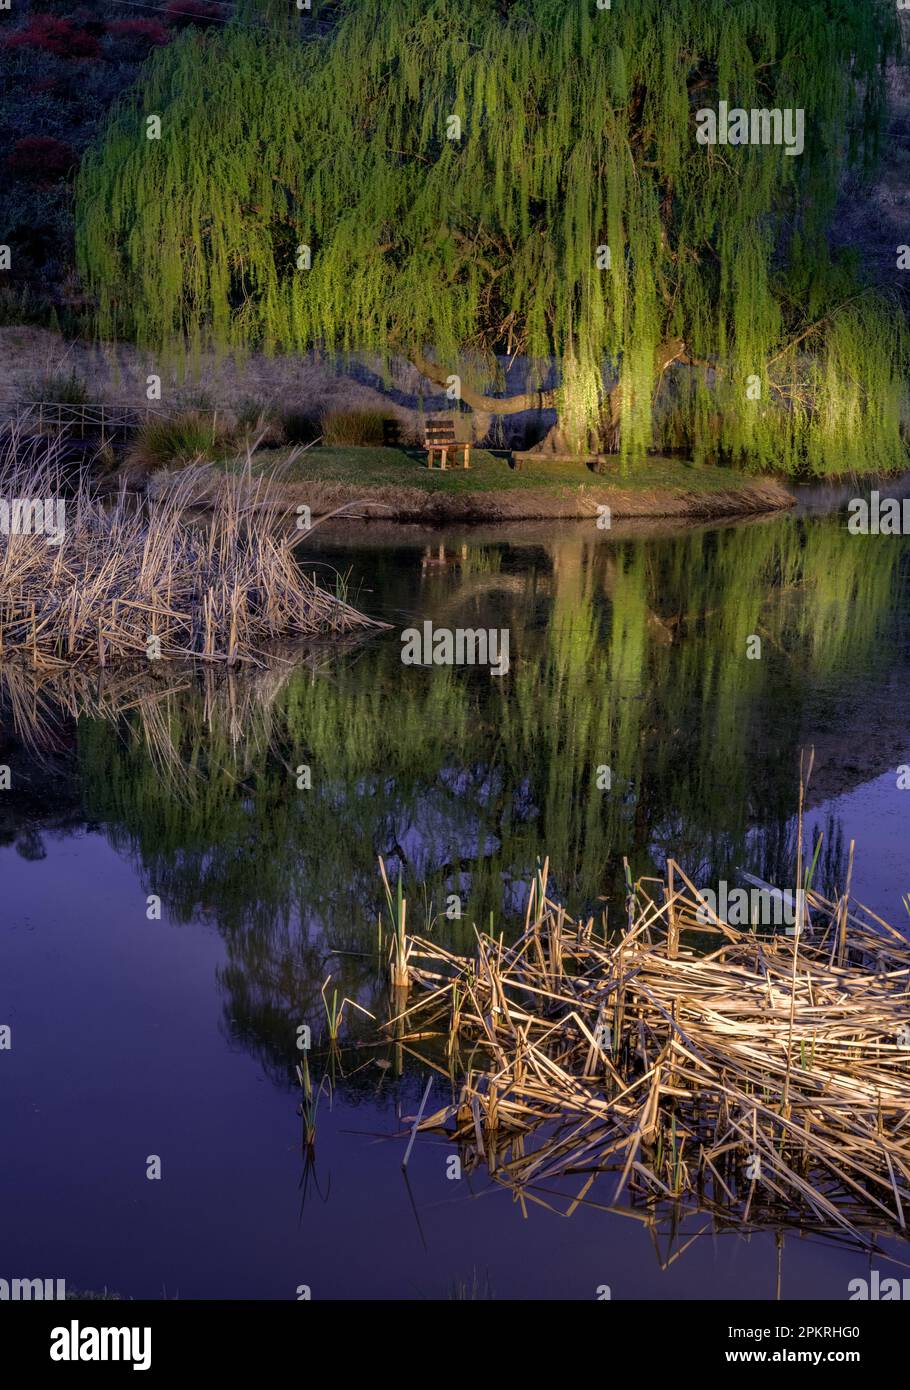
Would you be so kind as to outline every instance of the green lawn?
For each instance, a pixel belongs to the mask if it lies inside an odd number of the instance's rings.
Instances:
[[[618,461],[597,474],[584,464],[523,459],[520,470],[510,468],[506,456],[496,456],[484,450],[472,450],[471,469],[427,470],[423,451],[381,447],[314,447],[304,450],[295,460],[292,449],[261,450],[254,458],[254,468],[265,473],[279,467],[286,482],[317,481],[361,485],[410,487],[425,492],[469,493],[550,488],[619,486],[623,489],[705,491],[727,490],[748,481],[745,475],[726,468],[697,467],[675,459],[648,456],[630,467],[626,476],[621,475]]]

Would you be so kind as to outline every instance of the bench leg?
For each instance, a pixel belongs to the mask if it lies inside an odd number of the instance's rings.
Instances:
[[[445,472],[448,449],[445,445],[440,449],[441,459],[441,470]]]
[[[469,461],[470,446],[466,445],[464,447],[464,461],[463,466],[466,470],[470,468]]]

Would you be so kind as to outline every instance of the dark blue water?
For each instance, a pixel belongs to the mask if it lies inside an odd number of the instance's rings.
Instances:
[[[892,922],[904,924],[910,792],[898,788],[898,766],[910,759],[904,542],[854,549],[835,520],[786,518],[757,526],[623,541],[568,532],[475,540],[468,534],[407,537],[382,532],[326,536],[315,559],[345,571],[360,602],[400,626],[415,618],[510,627],[514,663],[509,674],[401,667],[399,627],[355,652],[321,652],[270,683],[161,679],[154,690],[112,677],[71,687],[7,678],[0,762],[11,767],[12,789],[0,793],[0,1022],[12,1027],[12,1049],[1,1052],[3,1277],[65,1277],[68,1287],[139,1297],[294,1299],[303,1284],[318,1298],[593,1298],[604,1283],[616,1298],[846,1298],[848,1281],[884,1259],[819,1236],[772,1230],[743,1235],[697,1210],[608,1212],[616,1178],[601,1178],[569,1219],[565,1214],[583,1179],[546,1186],[522,1207],[483,1171],[450,1181],[447,1140],[421,1135],[404,1176],[400,1166],[427,1072],[411,1053],[369,1048],[371,1026],[349,1010],[338,1056],[329,1056],[320,986],[330,972],[340,991],[381,1014],[386,989],[372,949],[381,894],[375,855],[404,875],[417,930],[428,902],[456,886],[465,898],[466,922],[450,927],[455,946],[492,910],[506,923],[539,854],[550,853],[554,887],[575,907],[614,893],[624,853],[644,873],[673,853],[704,885],[745,866],[776,882],[792,853],[799,749],[816,746],[808,825],[825,835],[819,873],[842,883],[847,846],[856,840],[855,894]],[[302,1151],[295,1043],[299,1023],[313,1027],[312,1075],[323,1084],[313,1164]],[[613,796],[592,789],[591,767],[613,766]],[[763,635],[762,660],[746,661],[744,638]],[[312,790],[297,791],[294,771],[310,766]],[[882,1252],[909,1254],[903,1243],[883,1235]],[[161,897],[161,920],[147,917],[148,895]],[[153,1155],[160,1159],[161,1180],[146,1177]]]

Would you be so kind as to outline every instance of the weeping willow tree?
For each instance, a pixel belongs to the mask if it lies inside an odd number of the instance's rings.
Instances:
[[[280,24],[190,33],[154,57],[137,92],[116,113],[77,177],[78,258],[105,336],[131,336],[151,348],[361,352],[406,359],[473,410],[507,415],[534,408],[556,410],[556,423],[544,446],[552,452],[618,447],[625,459],[659,443],[736,461],[829,471],[896,467],[904,459],[898,427],[908,340],[902,315],[829,254],[826,236],[844,169],[874,162],[886,107],[885,65],[899,41],[894,0],[637,0],[605,9],[571,0],[340,0],[336,25],[305,40]],[[737,143],[720,104],[760,117],[756,129],[781,143]],[[519,357],[531,365],[521,395],[507,395],[502,363]],[[776,111],[805,123],[799,150],[775,129]],[[705,143],[706,111],[714,113],[718,143]],[[161,117],[160,139],[146,139],[151,115]]]

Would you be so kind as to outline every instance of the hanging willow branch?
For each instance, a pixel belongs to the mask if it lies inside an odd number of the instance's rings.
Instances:
[[[294,351],[395,352],[462,376],[463,400],[487,411],[555,405],[561,432],[581,448],[614,434],[627,458],[655,443],[654,396],[668,347],[683,341],[692,360],[717,362],[714,374],[676,366],[667,375],[657,443],[685,442],[695,451],[797,468],[810,455],[818,467],[887,468],[903,457],[897,421],[907,333],[893,307],[873,296],[831,315],[859,287],[829,256],[825,236],[845,162],[872,157],[884,112],[883,64],[898,41],[892,0],[833,5],[827,0],[641,0],[602,11],[574,0],[460,0],[341,0],[337,25],[305,42],[284,26],[191,32],[153,57],[133,98],[118,110],[78,176],[78,256],[105,336],[129,335],[154,348]],[[695,112],[724,100],[735,106],[805,110],[806,152],[794,159],[783,146],[702,146],[695,139]],[[771,402],[769,369],[809,317],[818,322],[811,411],[783,411]],[[505,399],[497,355],[518,350],[545,372],[555,358],[561,386],[540,396],[544,375],[529,379],[521,407]],[[161,140],[146,139],[146,116],[161,115]]]

